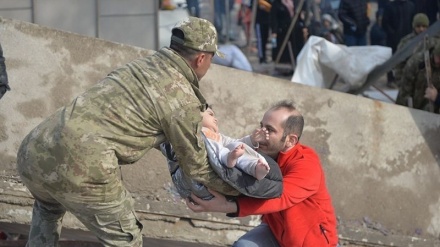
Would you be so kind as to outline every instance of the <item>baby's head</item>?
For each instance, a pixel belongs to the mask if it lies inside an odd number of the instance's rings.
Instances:
[[[218,123],[217,117],[216,119],[215,114],[211,107],[209,106],[205,111],[201,113],[202,117],[202,127],[205,127],[217,133],[218,133],[218,126],[217,121]]]

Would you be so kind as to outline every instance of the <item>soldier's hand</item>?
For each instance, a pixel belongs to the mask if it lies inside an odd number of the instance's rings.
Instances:
[[[430,100],[431,101],[435,101],[437,97],[438,93],[438,91],[435,87],[431,86],[430,86],[426,88],[424,97]]]
[[[186,204],[192,211],[197,213],[202,212],[212,212],[229,213],[233,213],[237,212],[237,206],[235,202],[230,201],[229,202],[225,196],[215,191],[208,189],[208,190],[214,197],[209,200],[204,200],[198,197],[191,193],[191,199],[186,199]]]

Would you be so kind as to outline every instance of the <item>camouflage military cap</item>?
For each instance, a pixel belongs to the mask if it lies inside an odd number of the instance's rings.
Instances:
[[[217,32],[213,24],[207,20],[200,18],[194,17],[190,17],[184,20],[183,20],[176,24],[172,31],[173,35],[176,29],[183,31],[183,39],[178,37],[174,35],[170,36],[172,40],[186,47],[196,50],[206,52],[210,52],[214,53],[218,56],[223,58],[224,54],[219,51],[217,45]]]

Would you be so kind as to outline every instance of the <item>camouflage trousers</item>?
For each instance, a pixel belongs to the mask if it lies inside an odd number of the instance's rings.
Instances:
[[[118,173],[111,172],[106,174],[107,178],[105,183],[91,182],[94,178],[86,178],[79,183],[77,177],[73,178],[66,177],[67,173],[59,172],[61,164],[44,166],[44,173],[41,168],[40,161],[36,160],[35,155],[31,155],[25,149],[18,152],[17,168],[23,182],[35,198],[33,209],[31,226],[27,246],[47,247],[58,246],[58,241],[60,237],[63,217],[68,210],[75,216],[95,235],[104,246],[132,246],[137,247],[142,245],[142,225],[135,215],[134,202],[130,194],[123,185]],[[119,170],[117,165],[115,169]]]

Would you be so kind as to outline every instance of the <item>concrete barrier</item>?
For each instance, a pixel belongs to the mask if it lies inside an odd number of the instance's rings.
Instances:
[[[372,100],[358,96],[293,83],[289,81],[213,65],[201,84],[202,92],[213,106],[220,121],[221,132],[231,136],[242,136],[258,126],[264,111],[273,103],[281,99],[293,99],[305,118],[305,126],[302,142],[315,148],[321,158],[339,221],[339,232],[341,240],[390,246],[440,246],[438,239],[440,232],[440,128],[440,119],[439,115]],[[135,58],[149,54],[148,50],[47,28],[33,24],[7,19],[0,19],[0,41],[4,50],[11,89],[0,101],[0,222],[26,225],[30,223],[33,199],[20,182],[15,171],[16,151],[25,135],[47,116],[103,77],[113,69]],[[136,209],[145,227],[144,233],[146,237],[212,244],[224,246],[229,244],[260,221],[257,216],[242,218],[228,218],[221,214],[195,214],[189,211],[173,192],[164,158],[157,150],[152,150],[136,164],[122,167],[122,175],[128,188],[136,199]],[[70,229],[81,229],[85,228],[69,214],[64,221],[64,227]]]

